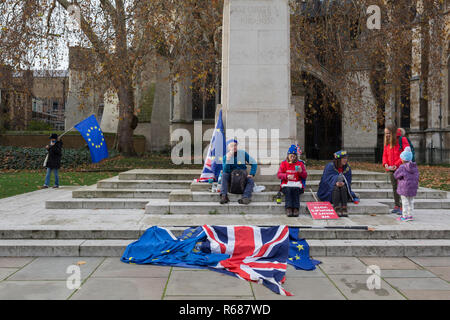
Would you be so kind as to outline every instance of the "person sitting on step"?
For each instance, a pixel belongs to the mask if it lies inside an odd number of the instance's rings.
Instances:
[[[318,198],[322,201],[326,201],[331,202],[338,216],[343,217],[347,217],[347,204],[349,200],[357,204],[359,200],[351,188],[352,178],[352,173],[351,168],[348,163],[347,151],[339,151],[334,154],[334,160],[326,165],[322,175],[317,194]]]
[[[224,204],[229,202],[228,193],[228,187],[231,181],[231,173],[235,170],[242,170],[247,171],[247,163],[251,165],[250,173],[248,173],[245,187],[242,198],[238,200],[238,203],[243,204],[250,204],[254,185],[254,179],[257,169],[257,163],[245,150],[238,150],[238,142],[235,138],[227,141],[227,153],[223,160],[223,168],[221,192],[220,204]]]
[[[288,149],[287,158],[280,165],[277,176],[281,181],[281,191],[285,196],[285,201],[286,215],[289,217],[299,217],[300,201],[300,197],[303,192],[304,194],[304,182],[307,177],[307,172],[304,163],[298,159],[297,146],[293,145]]]

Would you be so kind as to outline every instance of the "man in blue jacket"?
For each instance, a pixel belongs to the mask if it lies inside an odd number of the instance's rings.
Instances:
[[[230,182],[231,178],[231,172],[236,169],[241,170],[247,170],[246,162],[251,165],[251,170],[247,177],[247,181],[242,198],[238,200],[238,203],[243,204],[248,204],[251,202],[251,198],[254,186],[254,178],[256,174],[257,168],[257,163],[246,151],[237,149],[238,143],[236,139],[232,139],[227,141],[227,153],[223,160],[223,171],[222,178],[221,195],[220,204],[224,204],[229,202],[229,199],[227,195],[228,190],[228,186]]]

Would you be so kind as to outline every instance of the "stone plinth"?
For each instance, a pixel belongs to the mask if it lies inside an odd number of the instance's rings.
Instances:
[[[225,0],[224,9],[222,59],[222,102],[224,114],[224,122],[227,132],[227,139],[236,136],[243,147],[248,150],[259,163],[278,162],[284,159],[288,148],[296,139],[296,132],[295,111],[291,104],[290,71],[290,18],[288,0]],[[278,145],[274,151],[270,144],[274,142]]]

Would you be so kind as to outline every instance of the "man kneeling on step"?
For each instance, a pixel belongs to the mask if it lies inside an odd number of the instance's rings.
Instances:
[[[227,141],[227,153],[223,160],[223,171],[222,180],[221,195],[220,204],[224,204],[229,202],[228,194],[228,187],[231,181],[231,173],[235,170],[247,170],[247,163],[251,166],[250,175],[248,173],[245,187],[242,198],[238,200],[238,203],[243,204],[249,204],[251,201],[252,194],[254,186],[254,179],[257,169],[257,164],[255,160],[244,150],[238,150],[237,146],[238,144],[237,139],[232,139]]]

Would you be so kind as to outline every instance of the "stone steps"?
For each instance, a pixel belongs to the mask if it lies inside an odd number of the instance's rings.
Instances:
[[[450,240],[438,239],[431,240],[309,240],[310,250],[311,256],[374,256],[379,257],[426,256],[433,257],[450,256]],[[121,257],[128,244],[132,243],[136,239],[120,240],[97,240],[75,239],[73,240],[0,240],[0,256],[3,257],[77,257]]]
[[[115,189],[97,188],[93,186],[81,188],[72,192],[72,197],[75,199],[90,199],[100,198],[123,199],[152,199],[169,198],[170,193],[174,190],[168,189]]]
[[[207,192],[193,192],[189,190],[183,190],[181,189],[172,191],[169,196],[169,202],[186,202],[190,201],[197,202],[217,202],[221,199],[219,193]],[[361,199],[380,199],[393,198],[392,190],[364,189],[353,189],[359,195]],[[416,199],[438,199],[447,200],[447,193],[434,190],[432,191],[425,189],[419,189]],[[275,200],[277,192],[255,192],[252,196],[252,202],[270,202]],[[307,201],[305,202],[315,201],[316,194],[308,191],[301,195],[301,201]],[[242,195],[229,194],[230,200],[237,201]]]
[[[144,209],[151,199],[129,199],[101,198],[94,199],[71,199],[49,200],[45,201],[45,208],[48,209]]]
[[[284,205],[273,202],[253,202],[248,205],[241,205],[236,202],[232,202],[222,205],[217,202],[171,202],[167,199],[153,199],[145,206],[145,213],[150,214],[183,214],[227,215],[240,214],[244,215],[249,214],[262,214],[285,215],[285,210]],[[389,214],[389,207],[376,201],[364,199],[357,205],[350,203],[348,206],[348,214]],[[306,203],[302,201],[300,211],[305,214]]]
[[[419,199],[415,198],[414,205],[415,209],[450,209],[450,199]],[[394,207],[394,203],[392,199],[377,199],[378,202],[388,205],[391,209]]]
[[[208,191],[194,192],[188,189],[115,189],[99,188],[95,186],[83,187],[72,192],[73,199],[84,198],[110,198],[115,199],[123,198],[156,199],[164,199],[169,198],[171,202],[190,201],[219,201],[219,194]],[[393,198],[392,190],[388,189],[353,189],[362,199],[378,199]],[[447,193],[442,191],[420,188],[417,195],[416,199],[447,199]],[[253,193],[253,201],[257,202],[266,201],[274,201],[277,192],[273,191],[265,192]],[[313,195],[310,191],[306,191],[302,196],[302,201],[314,201]],[[230,194],[230,197],[237,200],[238,196]]]
[[[192,182],[192,180],[147,180],[149,181],[141,180],[119,180],[119,176],[116,176],[111,178],[99,181],[97,184],[97,188],[112,189],[189,189]]]
[[[357,230],[347,229],[300,229],[300,236],[308,240],[386,240],[443,239],[450,240],[450,229],[431,227],[420,229],[401,229],[383,226],[384,227],[375,227],[374,231]],[[139,228],[124,230],[119,229],[115,230],[111,229],[57,229],[46,228],[41,230],[35,229],[6,229],[0,230],[0,240],[72,240],[76,239],[95,240],[133,240],[137,239],[145,232],[146,228]],[[314,221],[309,217],[303,216],[299,218],[295,218],[277,219],[282,223],[288,221],[289,226],[298,227],[304,227],[307,225],[320,226],[314,224],[324,222],[322,221]],[[178,221],[184,221],[187,225],[183,227],[171,226],[164,227],[170,230],[175,236],[180,236],[190,222],[192,222],[190,218],[186,218]],[[266,220],[257,218],[253,220],[253,225],[262,227],[272,225]],[[236,224],[246,224],[242,216],[227,216],[227,218],[231,218]],[[215,224],[210,223],[212,219],[208,219],[209,221],[203,221],[207,224]],[[272,219],[272,224],[276,224],[276,220]],[[164,214],[161,219],[168,218]],[[341,218],[340,222],[348,218]]]
[[[187,170],[179,169],[136,169],[125,172],[119,174],[118,179],[121,180],[191,180],[191,182],[195,179],[199,178],[202,170],[191,169]],[[357,170],[353,170],[352,175],[354,181],[364,181],[368,180],[373,181],[389,182],[387,174],[382,173]],[[315,180],[320,180],[323,172],[322,170],[308,170],[308,180],[312,181]],[[261,179],[262,183],[267,179]],[[258,184],[258,177],[256,177],[256,181]],[[276,180],[276,176],[272,177]]]
[[[191,182],[195,179],[200,177],[201,170],[191,169],[185,169],[187,170],[179,169],[137,169],[124,172],[119,174],[119,180],[190,180]]]
[[[352,181],[352,189],[392,189],[391,184],[387,182],[377,181],[372,181],[366,180],[368,181]],[[271,192],[272,191],[278,191],[280,187],[280,181],[273,181],[269,182],[256,182],[256,185],[265,187],[265,191]],[[191,182],[190,187],[191,191],[209,191],[211,188],[211,184],[206,183]],[[320,180],[311,180],[307,179],[306,188],[308,191],[311,189],[316,192],[317,192],[319,186]]]

